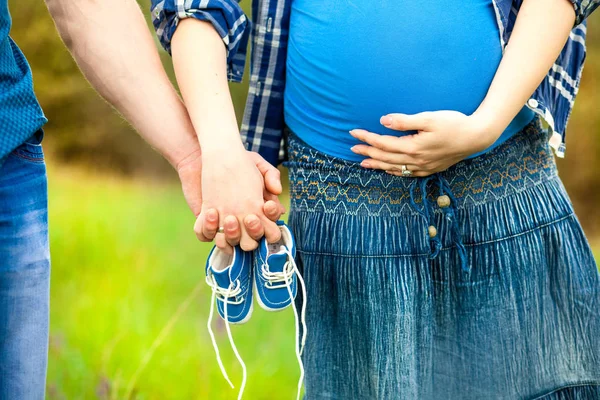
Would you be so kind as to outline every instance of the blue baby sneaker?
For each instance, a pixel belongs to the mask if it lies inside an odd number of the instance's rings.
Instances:
[[[270,243],[263,237],[255,254],[254,277],[254,289],[259,305],[264,309],[268,311],[278,311],[284,309],[290,305],[295,298],[297,293],[297,268],[294,260],[296,253],[296,248],[293,236],[290,230],[282,221],[278,221],[277,224],[281,231],[281,239],[276,243]]]
[[[297,399],[299,399],[304,375],[304,369],[301,357],[306,341],[307,330],[305,318],[307,296],[305,283],[295,263],[296,249],[294,238],[290,230],[281,220],[277,224],[281,232],[281,239],[275,243],[270,243],[263,237],[259,246],[255,251],[254,278],[254,291],[259,304],[262,308],[268,311],[280,311],[291,305],[295,315],[296,341],[296,355],[300,368],[301,373],[298,383]],[[302,306],[299,314],[294,301],[298,290],[298,283],[302,291]],[[299,330],[302,325],[302,331]]]
[[[253,252],[243,252],[239,246],[235,247],[232,255],[227,254],[215,246],[209,255],[206,265],[206,281],[212,290],[211,306],[207,326],[219,366],[224,377],[233,389],[234,387],[228,375],[221,359],[216,339],[212,327],[215,299],[219,315],[225,320],[225,326],[231,347],[242,368],[243,374],[242,382],[238,394],[238,399],[242,398],[247,378],[247,373],[245,364],[235,345],[229,324],[241,324],[246,322],[250,319],[253,309],[252,272]]]
[[[253,307],[252,278],[251,265],[252,267],[252,252],[245,252],[238,246],[235,247],[232,255],[227,254],[215,246],[209,255],[206,265],[206,281],[212,290],[213,302],[216,298],[217,309],[219,314],[223,319],[232,324],[241,324],[246,322],[250,319]]]

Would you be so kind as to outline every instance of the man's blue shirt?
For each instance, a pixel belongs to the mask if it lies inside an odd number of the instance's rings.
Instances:
[[[3,158],[24,142],[43,126],[47,121],[34,94],[31,71],[25,58],[9,35],[11,24],[11,20],[8,8],[7,0],[0,0],[0,165]]]

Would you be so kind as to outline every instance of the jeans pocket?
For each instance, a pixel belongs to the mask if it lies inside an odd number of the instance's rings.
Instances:
[[[20,146],[10,154],[22,160],[34,163],[44,163],[44,155],[43,150],[41,144],[44,136],[44,132],[40,129],[35,133]]]

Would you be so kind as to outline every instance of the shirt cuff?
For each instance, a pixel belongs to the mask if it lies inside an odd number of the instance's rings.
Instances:
[[[189,8],[183,7],[183,1],[173,0],[165,0],[158,2],[153,0],[151,11],[154,28],[162,47],[171,55],[171,41],[180,20],[187,18],[193,18],[211,23],[223,41],[227,52],[228,79],[237,82],[241,82],[245,64],[247,47],[250,28],[250,22],[237,2],[220,0],[208,2],[208,7],[203,9],[192,7],[199,6],[199,1],[192,1]]]

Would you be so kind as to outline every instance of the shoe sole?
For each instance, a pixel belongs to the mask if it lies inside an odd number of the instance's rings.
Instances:
[[[281,308],[273,308],[269,307],[262,302],[260,295],[257,288],[256,279],[254,279],[253,282],[253,288],[255,296],[261,308],[269,312],[278,312],[284,310],[289,307],[291,306],[291,302],[287,305]]]
[[[239,321],[235,322],[229,322],[229,324],[234,325],[240,325],[245,323],[248,322],[253,312],[253,303],[251,303],[248,313],[245,318]],[[221,318],[224,320],[225,320],[223,317]]]

